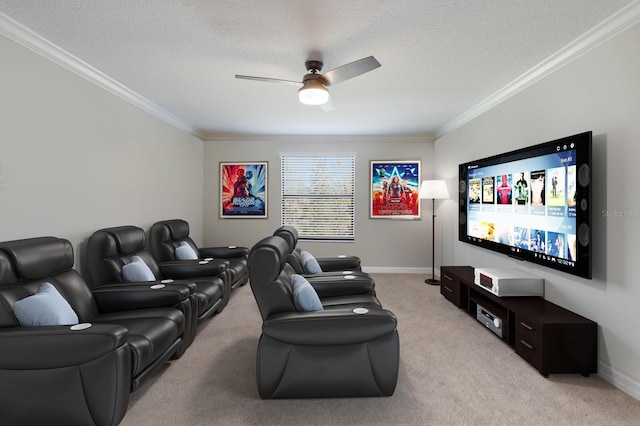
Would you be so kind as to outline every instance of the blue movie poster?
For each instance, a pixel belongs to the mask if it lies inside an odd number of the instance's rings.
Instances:
[[[267,218],[267,162],[261,162],[259,163],[221,163],[221,217],[226,218]]]

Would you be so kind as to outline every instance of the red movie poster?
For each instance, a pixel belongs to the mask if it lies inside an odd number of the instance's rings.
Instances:
[[[419,188],[420,182],[420,161],[371,161],[371,218],[386,218],[409,219],[420,218]]]

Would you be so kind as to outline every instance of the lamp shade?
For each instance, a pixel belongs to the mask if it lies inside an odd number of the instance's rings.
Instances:
[[[423,180],[420,187],[419,198],[422,199],[450,199],[445,180]]]
[[[301,103],[308,105],[322,105],[328,102],[329,97],[329,93],[325,86],[323,85],[321,81],[315,80],[309,80],[304,82],[304,86],[299,89],[299,99]]]

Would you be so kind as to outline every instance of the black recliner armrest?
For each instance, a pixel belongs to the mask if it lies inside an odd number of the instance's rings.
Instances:
[[[311,312],[292,312],[273,314],[264,321],[262,329],[263,334],[283,342],[295,345],[337,345],[359,343],[373,340],[395,331],[398,321],[392,312],[381,309],[370,309],[365,313],[357,313],[352,309],[340,309]]]
[[[208,261],[202,260],[193,260],[173,261],[158,263],[158,266],[163,276],[168,278],[179,279],[188,279],[207,276],[216,276],[224,272],[227,268],[227,263],[222,260],[214,260],[216,259]]]
[[[359,258],[355,256],[336,256],[332,257],[316,257],[316,259],[321,268],[325,272],[337,271],[346,270],[350,270],[361,271],[361,263]]]
[[[0,338],[3,348],[0,352],[0,370],[42,370],[69,367],[91,362],[127,344],[128,330],[123,326],[112,324],[92,324],[88,329],[74,330],[69,326],[25,327],[4,328],[0,330]]]
[[[313,275],[303,275],[316,291],[320,298],[327,297],[360,294],[375,294],[375,283],[369,276],[353,275],[342,275],[328,276],[319,274]]]
[[[190,283],[184,284],[153,282],[143,282],[139,283],[113,284],[100,286],[91,291],[96,301],[98,308],[101,313],[117,312],[121,311],[161,307],[173,307],[190,297],[195,288],[195,283]]]
[[[227,247],[211,247],[199,248],[198,250],[200,254],[203,258],[211,258],[230,259],[240,257],[244,257],[248,255],[249,249],[246,247],[229,246]]]
[[[3,424],[57,424],[61,425],[78,424],[115,425],[121,421],[127,409],[132,380],[132,358],[128,340],[129,332],[125,327],[113,324],[94,324],[87,328],[73,329],[69,326],[31,327],[14,327],[0,329],[0,339],[2,346],[0,353],[0,410]]]

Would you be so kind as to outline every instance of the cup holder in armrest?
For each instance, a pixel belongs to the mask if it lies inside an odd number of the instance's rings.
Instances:
[[[75,331],[83,330],[91,327],[93,325],[90,323],[80,323],[78,324],[73,325],[69,328],[72,330]]]

